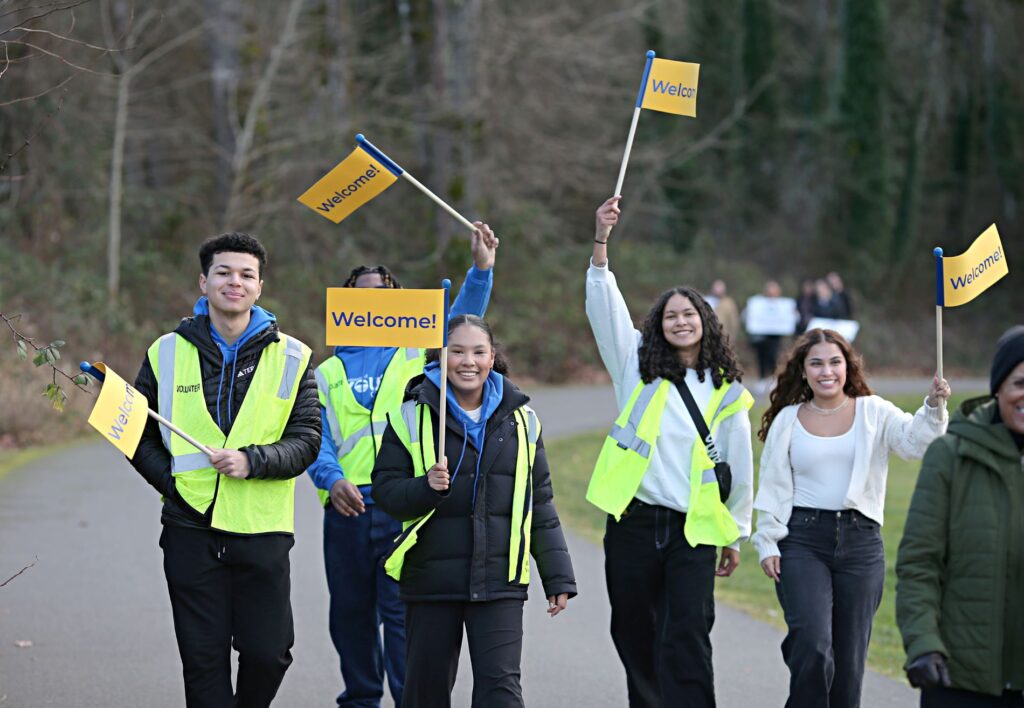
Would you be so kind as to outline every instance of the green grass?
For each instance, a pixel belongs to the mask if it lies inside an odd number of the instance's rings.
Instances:
[[[889,468],[883,537],[885,546],[886,570],[885,590],[881,606],[875,617],[868,661],[872,668],[895,678],[902,678],[905,655],[895,620],[895,559],[919,468],[919,461],[906,462],[892,455]],[[560,516],[571,529],[600,544],[604,531],[605,515],[584,500],[585,491],[605,433],[597,432],[546,442]],[[716,598],[742,610],[756,618],[784,629],[785,627],[772,582],[760,570],[756,548],[745,542],[741,550],[741,564],[731,578],[717,580]],[[920,404],[921,396],[902,396],[890,399],[904,410],[914,411]],[[755,483],[762,444],[754,438]],[[751,412],[751,421],[759,421],[764,407],[756,407]],[[972,395],[955,396],[950,405],[950,412],[963,400]]]
[[[89,441],[89,438],[82,436],[69,441],[48,445],[33,446],[17,450],[0,460],[0,479],[13,470],[25,465],[37,459]]]

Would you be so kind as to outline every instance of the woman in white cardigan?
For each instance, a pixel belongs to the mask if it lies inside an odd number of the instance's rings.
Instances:
[[[791,674],[788,708],[853,708],[859,706],[863,674],[873,617],[879,605],[884,587],[885,563],[881,532],[889,454],[894,452],[904,459],[919,459],[932,441],[944,433],[947,423],[945,403],[949,396],[948,382],[935,378],[924,404],[913,416],[873,393],[864,379],[860,357],[842,336],[831,330],[813,329],[801,336],[783,365],[758,435],[765,443],[760,464],[759,486],[753,507],[758,511],[757,529],[752,538],[766,575],[774,580],[789,631],[781,647]]]

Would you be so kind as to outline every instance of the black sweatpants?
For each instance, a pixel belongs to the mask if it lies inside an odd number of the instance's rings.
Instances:
[[[270,705],[292,660],[290,649],[294,642],[293,621],[290,600],[290,573],[289,552],[294,543],[292,535],[237,536],[207,530],[165,526],[160,541],[172,607],[174,626],[183,668],[187,707],[192,708],[259,708]],[[232,645],[239,654],[237,690],[232,692],[230,656]]]
[[[451,704],[451,692],[455,683],[461,649],[464,626],[468,640],[473,674],[472,707],[477,708],[519,708],[524,706],[520,682],[522,635],[523,600],[504,599],[481,602],[408,602],[406,606],[406,675],[402,708],[448,708]]]
[[[636,499],[618,523],[609,515],[604,539],[606,580],[612,612],[611,627],[612,638],[626,671],[629,705],[633,708],[662,708],[711,707],[715,705],[710,634],[714,620],[714,589],[716,548],[704,545],[691,548],[684,536],[685,514],[663,507],[644,504]]]

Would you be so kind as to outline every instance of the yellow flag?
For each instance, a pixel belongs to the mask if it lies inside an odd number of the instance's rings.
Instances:
[[[376,197],[396,181],[397,176],[387,164],[372,155],[360,146],[298,198],[300,202],[322,216],[335,223],[339,223],[361,206]]]
[[[369,346],[434,348],[443,346],[445,313],[445,289],[426,290],[372,288],[328,288],[327,293],[326,344],[330,346]]]
[[[97,430],[110,442],[128,457],[133,457],[143,432],[148,414],[148,401],[144,396],[103,363],[99,361],[93,365],[105,375],[98,398],[88,419],[89,424]]]
[[[937,293],[937,304],[946,307],[963,305],[979,295],[1008,273],[1008,266],[996,225],[993,224],[981,234],[963,254],[951,257],[941,257],[937,259],[938,282]]]
[[[654,58],[644,84],[641,108],[687,116],[696,118],[696,102],[700,64]]]

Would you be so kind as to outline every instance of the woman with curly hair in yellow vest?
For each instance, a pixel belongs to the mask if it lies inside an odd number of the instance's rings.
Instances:
[[[611,634],[626,673],[630,707],[715,706],[710,634],[714,618],[714,578],[730,576],[739,563],[739,541],[749,534],[752,498],[752,452],[748,411],[754,400],[739,382],[741,374],[727,336],[706,300],[691,287],[675,287],[662,294],[648,313],[642,331],[637,331],[608,264],[607,243],[620,212],[617,195],[598,207],[593,253],[586,281],[586,310],[603,361],[612,379],[620,413],[603,446],[587,494],[588,500],[609,514],[605,536],[606,578],[612,611]],[[716,548],[723,549],[716,567]]]
[[[472,706],[482,708],[523,706],[520,678],[524,609],[533,556],[553,617],[577,594],[572,566],[558,518],[538,418],[527,404],[529,398],[504,376],[508,367],[495,348],[491,330],[483,320],[470,314],[453,317],[450,324],[446,425],[439,430],[440,370],[434,355],[420,380],[413,379],[402,407],[388,413],[388,424],[372,476],[372,493],[380,508],[403,523],[404,529],[384,564],[389,575],[399,581],[401,598],[406,604],[406,678],[403,708],[449,707],[465,628],[473,669]],[[444,435],[446,455],[438,460],[438,436]]]

